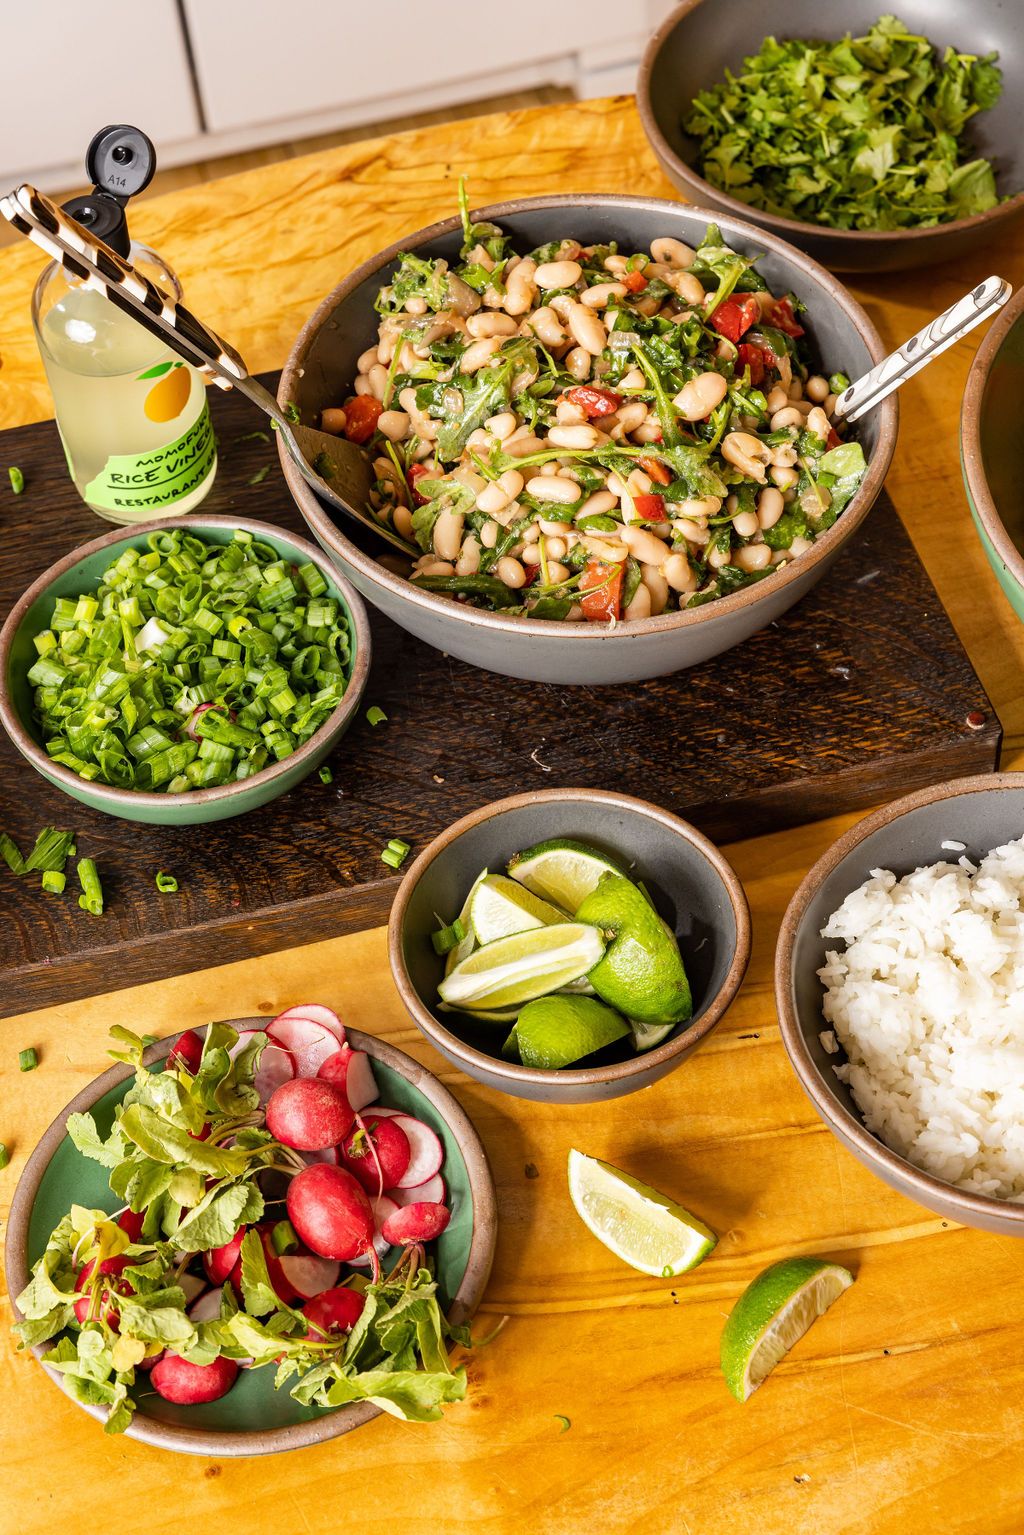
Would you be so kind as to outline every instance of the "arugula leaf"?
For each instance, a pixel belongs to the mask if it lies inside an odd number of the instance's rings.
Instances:
[[[496,354],[494,362],[471,375],[460,375],[452,382],[462,396],[461,408],[448,407],[445,411],[443,424],[438,432],[436,443],[437,456],[442,462],[451,463],[459,459],[469,438],[489,417],[498,413],[510,405],[512,380],[522,363],[525,350],[531,347],[527,340]]]
[[[411,579],[413,584],[427,590],[453,595],[464,595],[481,598],[494,608],[520,607],[521,598],[518,592],[514,592],[495,577],[480,574],[463,576],[438,576],[414,575]]]
[[[977,112],[992,107],[1002,91],[995,53],[982,58],[948,47],[941,56],[927,38],[913,34],[893,16],[884,16],[862,37],[847,36],[837,42],[766,38],[757,54],[745,59],[742,71],[697,94],[684,119],[683,128],[699,141],[701,174],[734,197],[772,213],[842,229],[892,229],[926,227],[989,209],[999,201],[991,164],[971,154],[965,129]]]

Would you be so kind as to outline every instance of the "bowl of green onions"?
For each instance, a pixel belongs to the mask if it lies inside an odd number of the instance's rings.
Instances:
[[[15,605],[0,632],[0,719],[18,750],[50,783],[92,808],[126,819],[161,825],[200,824],[249,812],[286,792],[318,768],[346,730],[359,704],[369,670],[370,637],[364,604],[348,583],[303,539],[270,524],[233,518],[189,516],[120,529],[75,550],[44,573]]]

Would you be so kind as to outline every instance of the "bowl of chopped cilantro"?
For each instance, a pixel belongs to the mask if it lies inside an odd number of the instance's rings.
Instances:
[[[978,349],[969,374],[961,414],[961,459],[969,504],[988,559],[1005,594],[1020,620],[1024,621],[1024,511],[1020,490],[1021,399],[1024,388],[1024,289],[1020,289],[1002,310]]]
[[[897,406],[889,399],[850,434],[835,414],[837,392],[881,357],[882,345],[865,313],[834,278],[794,248],[741,222],[671,202],[631,197],[562,196],[531,199],[470,212],[413,234],[359,268],[331,294],[304,328],[282,375],[280,393],[304,421],[344,433],[368,455],[374,479],[365,512],[409,543],[409,557],[382,554],[374,533],[349,529],[285,461],[286,480],[311,530],[362,593],[393,620],[444,652],[488,670],[546,683],[625,683],[676,671],[725,651],[773,621],[817,582],[861,524],[882,484],[895,444]]]
[[[80,547],[42,574],[12,609],[0,633],[0,720],[22,756],[53,785],[93,808],[122,818],[160,825],[201,824],[254,810],[289,790],[320,766],[346,730],[359,704],[369,670],[370,642],[365,608],[355,592],[304,539],[262,522],[211,516],[170,519],[112,532]]]
[[[641,66],[636,97],[646,133],[665,174],[687,197],[754,221],[796,243],[834,270],[874,272],[954,259],[994,242],[1003,223],[1024,211],[1024,58],[1015,8],[998,0],[978,0],[968,8],[952,0],[903,0],[895,15],[882,14],[877,0],[847,0],[842,7],[824,7],[816,1],[731,0],[727,27],[719,5],[685,0],[651,38]]]

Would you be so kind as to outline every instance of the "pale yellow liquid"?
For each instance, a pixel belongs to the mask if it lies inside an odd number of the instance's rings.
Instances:
[[[184,408],[170,421],[153,421],[145,414],[144,401],[155,382],[139,381],[139,374],[164,361],[176,362],[178,357],[129,316],[122,313],[101,294],[84,288],[70,288],[44,315],[41,327],[41,352],[56,409],[57,421],[71,473],[80,494],[103,518],[123,524],[185,513],[200,503],[212,486],[216,470],[215,454],[204,478],[193,488],[151,507],[127,512],[94,503],[85,492],[113,456],[146,454],[181,438],[207,410],[206,391],[200,373],[183,363],[191,381]]]

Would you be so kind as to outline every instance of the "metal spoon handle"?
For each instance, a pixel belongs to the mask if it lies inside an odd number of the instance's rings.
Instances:
[[[952,345],[975,326],[999,310],[1011,295],[1011,283],[992,275],[937,317],[866,373],[851,383],[837,399],[833,414],[837,419],[856,420],[883,400],[938,355]]]

